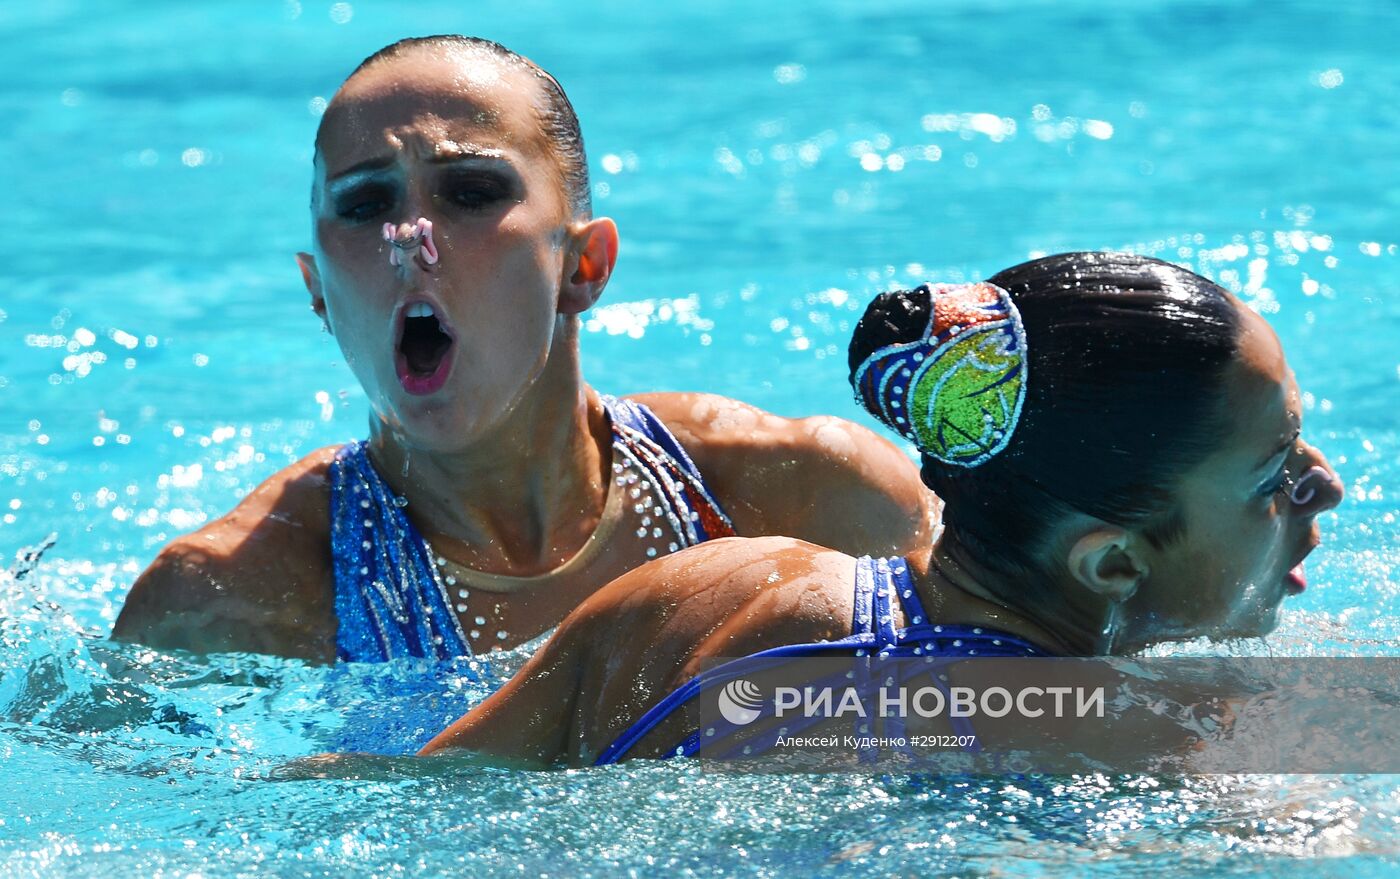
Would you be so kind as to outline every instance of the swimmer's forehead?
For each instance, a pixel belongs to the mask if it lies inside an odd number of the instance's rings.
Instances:
[[[534,74],[522,65],[476,49],[435,47],[412,50],[403,55],[374,63],[347,80],[328,107],[317,144],[322,173],[333,175],[343,168],[390,153],[410,149],[425,159],[497,153],[531,160],[549,155],[549,144],[540,124],[540,86]]]
[[[1298,389],[1276,334],[1264,319],[1249,308],[1237,303],[1241,315],[1240,336],[1235,359],[1227,370],[1224,403],[1231,425],[1224,456],[1235,472],[1275,469],[1300,428],[1301,410]]]

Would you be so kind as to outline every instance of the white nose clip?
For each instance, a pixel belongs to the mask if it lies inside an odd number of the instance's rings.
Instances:
[[[1326,481],[1330,482],[1332,478],[1331,473],[1323,467],[1315,465],[1307,470],[1294,486],[1290,494],[1290,498],[1293,503],[1300,506],[1308,503],[1316,496],[1316,490],[1310,483],[1316,478],[1320,478]]]
[[[403,224],[397,227],[391,223],[385,223],[382,229],[383,239],[391,245],[389,260],[391,266],[399,266],[415,256],[420,256],[424,267],[437,264],[439,256],[433,237],[433,225],[430,220],[421,217],[413,224]]]

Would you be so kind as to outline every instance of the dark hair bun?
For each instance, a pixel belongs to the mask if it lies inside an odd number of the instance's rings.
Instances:
[[[885,346],[910,342],[920,338],[928,324],[932,307],[931,293],[926,285],[910,290],[903,290],[881,293],[868,305],[853,334],[848,351],[848,366],[852,375],[873,352]]]

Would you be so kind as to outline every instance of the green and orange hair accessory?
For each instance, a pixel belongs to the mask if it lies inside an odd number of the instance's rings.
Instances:
[[[926,455],[947,465],[969,468],[978,467],[1007,447],[1018,423],[1026,393],[1027,347],[1023,322],[1006,289],[984,282],[954,285],[925,285],[931,302],[929,322],[921,338],[905,343],[888,345],[870,353],[851,378],[859,402],[876,417],[915,444]]]

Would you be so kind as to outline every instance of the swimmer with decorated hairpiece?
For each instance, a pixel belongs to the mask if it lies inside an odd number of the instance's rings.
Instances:
[[[900,553],[928,543],[936,502],[918,480],[917,468],[893,444],[860,427],[829,416],[789,421],[728,398],[696,393],[652,393],[617,399],[596,393],[580,375],[579,316],[596,302],[611,276],[620,241],[613,221],[592,215],[586,162],[577,117],[558,83],[540,67],[497,44],[467,36],[404,39],[372,55],[351,74],[327,107],[317,132],[312,203],[314,251],[297,255],[313,312],[336,340],[371,404],[369,440],[320,450],[269,478],[226,516],[170,543],[136,582],[116,624],[115,636],[163,647],[272,653],[321,661],[457,657],[519,645],[547,631],[600,586],[647,561],[722,535],[789,534],[856,553]]]
[[[694,548],[635,570],[584,602],[509,683],[427,745],[425,754],[461,749],[536,765],[610,763],[628,757],[692,754],[706,745],[699,694],[724,681],[737,660],[875,653],[949,663],[972,657],[1095,656],[1131,654],[1158,642],[1262,636],[1275,628],[1280,603],[1305,589],[1302,561],[1319,543],[1317,517],[1340,502],[1343,488],[1321,453],[1301,438],[1302,403],[1276,337],[1264,320],[1219,286],[1176,266],[1141,256],[1076,252],[1039,259],[1001,272],[983,284],[923,287],[881,295],[869,306],[850,343],[851,380],[864,407],[923,452],[923,478],[944,502],[943,528],[929,551],[893,558],[857,557],[787,538],[729,539]]]

